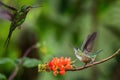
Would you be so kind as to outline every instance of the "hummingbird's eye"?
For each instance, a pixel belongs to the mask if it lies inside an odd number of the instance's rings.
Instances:
[[[28,11],[33,7],[29,6],[25,9]]]
[[[76,48],[76,50],[79,50],[79,48]]]

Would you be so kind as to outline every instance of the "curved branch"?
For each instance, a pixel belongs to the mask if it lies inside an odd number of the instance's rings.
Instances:
[[[26,50],[26,51],[20,60],[20,61],[16,66],[14,70],[9,77],[8,80],[13,80],[22,66],[23,60],[23,58],[28,56],[31,51],[36,48],[37,48],[36,45],[36,44],[32,46]]]
[[[115,53],[108,57],[99,61],[95,62],[91,64],[88,64],[88,65],[76,68],[73,68],[65,71],[77,71],[85,69],[93,66],[107,61],[111,59],[117,55],[120,54],[120,49],[118,49]]]

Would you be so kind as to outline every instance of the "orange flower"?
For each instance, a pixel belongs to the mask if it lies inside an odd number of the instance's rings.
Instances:
[[[65,73],[65,70],[61,70],[59,73],[62,75],[66,74]]]
[[[67,69],[71,69],[71,59],[66,57],[65,59],[64,57],[58,58],[57,57],[53,58],[49,63],[48,61],[48,66],[50,69],[51,70],[52,70],[54,75],[56,76],[58,74],[64,75],[65,73],[66,68]]]

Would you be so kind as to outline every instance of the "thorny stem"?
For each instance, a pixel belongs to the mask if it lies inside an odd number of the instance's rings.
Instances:
[[[23,63],[23,58],[27,56],[33,49],[37,48],[36,45],[36,44],[27,49],[23,56],[20,60],[18,64],[16,66],[14,70],[10,76],[9,76],[8,80],[14,80],[14,79],[18,72],[21,68]]]
[[[108,57],[99,61],[95,62],[91,64],[89,64],[85,66],[74,68],[67,70],[65,71],[79,71],[93,66],[107,61],[111,59],[117,55],[120,54],[120,49],[118,49],[115,53]]]

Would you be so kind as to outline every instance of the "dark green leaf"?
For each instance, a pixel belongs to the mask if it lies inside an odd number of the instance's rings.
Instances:
[[[7,80],[5,75],[4,75],[0,73],[0,80]]]
[[[4,59],[0,59],[0,64],[4,64],[9,63],[15,65],[14,61],[12,59],[8,58],[2,58]]]
[[[24,67],[31,68],[36,67],[40,62],[41,64],[40,60],[35,59],[31,58],[24,58],[23,65]]]

